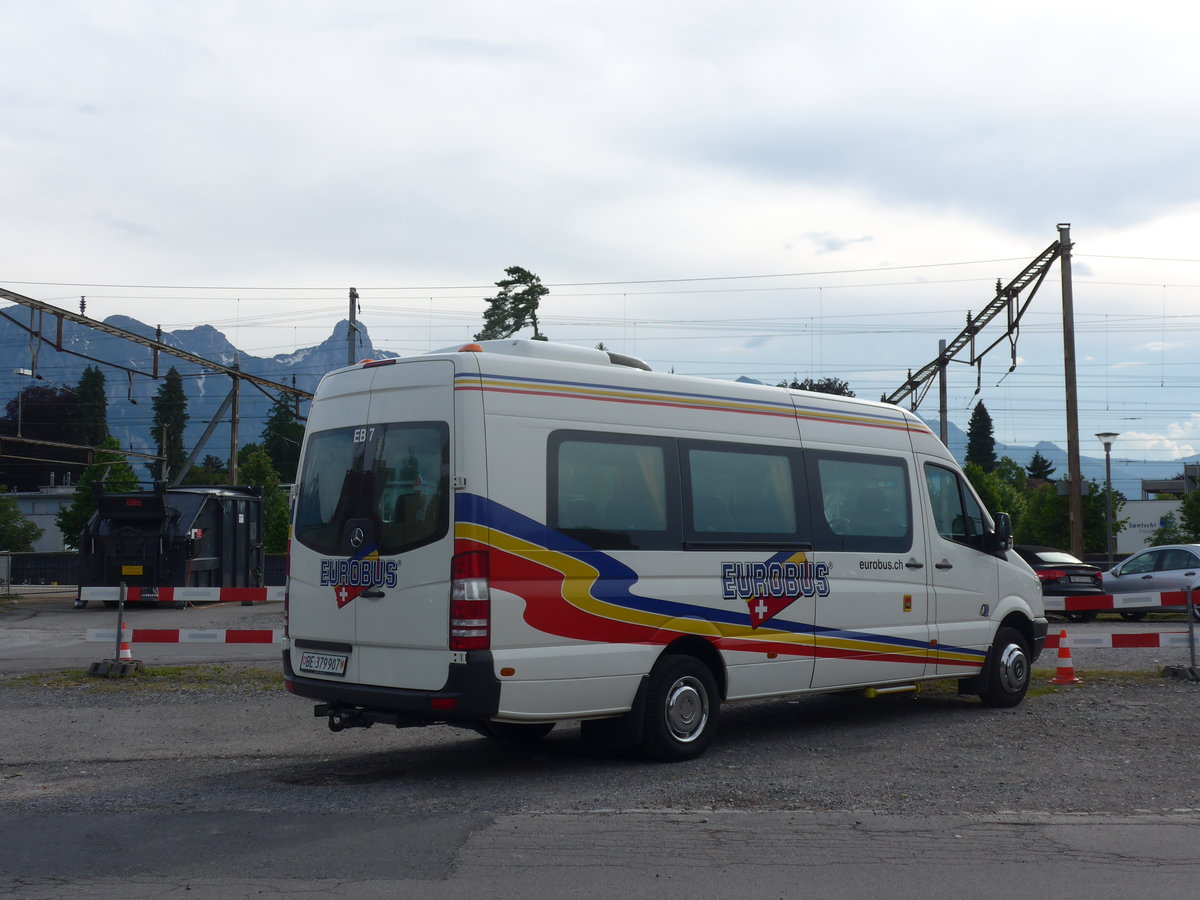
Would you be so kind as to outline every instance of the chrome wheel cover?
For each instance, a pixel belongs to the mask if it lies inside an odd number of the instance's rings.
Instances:
[[[665,716],[666,724],[672,738],[683,743],[688,743],[698,738],[704,731],[709,715],[709,699],[703,683],[693,676],[686,676],[677,680],[667,692],[665,706]]]
[[[1019,644],[1011,643],[1004,647],[999,657],[997,673],[1001,687],[1006,691],[1012,693],[1018,693],[1026,687],[1030,677],[1029,663],[1024,650]]]

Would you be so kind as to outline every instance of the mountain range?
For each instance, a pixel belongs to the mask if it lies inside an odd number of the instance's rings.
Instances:
[[[146,453],[154,453],[152,400],[162,381],[147,376],[153,373],[152,351],[147,347],[86,326],[63,322],[60,352],[50,345],[32,343],[29,333],[8,318],[0,317],[0,346],[9,362],[0,372],[0,397],[6,402],[31,383],[29,376],[18,374],[18,370],[34,371],[40,384],[73,389],[88,366],[98,365],[105,374],[109,431],[123,447]],[[347,363],[349,321],[341,320],[322,344],[268,357],[257,357],[237,350],[219,330],[208,325],[162,333],[158,338],[162,343],[227,366],[237,363],[244,372],[313,393],[322,375]],[[181,375],[189,404],[185,445],[190,452],[231,390],[231,379],[161,352],[157,366],[160,376],[173,366]],[[275,397],[243,380],[239,398],[239,445],[258,441]],[[229,456],[230,430],[228,412],[207,442],[198,459],[209,454],[225,459]],[[157,330],[135,319],[119,315],[106,318],[103,323],[153,340]],[[397,354],[374,349],[367,328],[359,321],[355,358],[386,358]],[[28,311],[14,305],[0,310],[22,324],[28,320]],[[52,336],[54,325],[45,326]]]
[[[61,346],[72,353],[60,352],[45,343],[34,349],[27,331],[0,315],[0,346],[9,362],[0,371],[0,397],[6,402],[30,383],[28,376],[15,373],[19,369],[35,371],[45,384],[74,387],[87,366],[108,363],[122,368],[105,367],[109,429],[123,447],[153,453],[151,401],[161,382],[147,376],[153,371],[152,353],[148,348],[85,326],[63,322]],[[163,333],[158,339],[165,344],[227,366],[237,363],[245,372],[313,392],[324,373],[346,365],[349,322],[342,319],[321,344],[269,357],[258,357],[241,352],[216,328],[206,325]],[[188,399],[187,449],[194,447],[230,390],[230,379],[162,353],[158,363],[160,375],[173,365],[181,374]],[[1184,463],[1200,462],[1200,456],[1165,462],[1128,460],[1112,457],[1112,484],[1129,499],[1140,499],[1140,480],[1169,478],[1181,472]],[[245,382],[240,393],[239,445],[258,441],[274,397]],[[1055,467],[1054,478],[1062,477],[1067,471],[1067,451],[1052,442],[1043,441],[1032,446],[996,444],[996,456],[1007,456],[1025,467],[1038,452]],[[227,458],[229,451],[229,422],[226,414],[200,454]],[[387,358],[397,354],[373,348],[367,327],[359,321],[355,358]],[[112,316],[104,323],[152,339],[156,329],[128,316]],[[1093,456],[1081,452],[1081,473],[1085,479],[1104,482],[1104,455]],[[962,462],[968,435],[952,422],[948,428],[949,450]],[[0,311],[18,322],[28,321],[28,312],[22,306],[9,306]],[[937,421],[931,417],[925,421],[937,433]]]

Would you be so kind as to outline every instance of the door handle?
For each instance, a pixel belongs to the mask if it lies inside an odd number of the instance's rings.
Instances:
[[[924,564],[918,561],[914,558],[910,558],[905,564],[907,568],[916,570],[924,567]]]
[[[361,592],[360,596],[370,599],[376,599],[384,597],[385,593],[383,590],[371,588]]]
[[[1153,576],[1150,574],[1146,574],[1142,576],[1142,580],[1152,580]]]
[[[942,570],[948,570],[953,568],[953,565],[948,560],[943,560],[936,564],[935,563],[935,568]]]

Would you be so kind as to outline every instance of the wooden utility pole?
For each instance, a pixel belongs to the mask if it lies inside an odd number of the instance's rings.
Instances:
[[[939,387],[939,437],[944,446],[948,447],[947,373],[946,371],[947,363],[946,359],[947,341],[943,339],[939,341],[938,383]]]
[[[236,361],[232,367],[234,373],[232,379],[232,403],[231,412],[229,472],[229,485],[236,486],[239,482],[239,464],[238,453],[240,402],[240,379],[236,373],[240,366]]]
[[[167,449],[169,424],[164,422],[161,426],[161,437],[162,457],[160,471],[161,482],[168,485],[170,472],[168,466],[168,454]]]
[[[356,288],[350,287],[349,293],[348,349],[347,366],[355,364],[357,330],[356,315],[359,297]]]
[[[1080,452],[1073,311],[1070,223],[1061,223],[1057,226],[1059,233],[1063,322],[1063,353],[1068,457],[1069,547],[1071,553],[1078,558],[1083,558],[1083,512],[1080,465]]]

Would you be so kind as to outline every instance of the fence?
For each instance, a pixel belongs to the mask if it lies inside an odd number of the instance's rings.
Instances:
[[[58,552],[12,553],[0,554],[0,583],[35,585],[74,585],[78,583],[78,553],[73,551]],[[264,585],[269,586],[281,586],[285,583],[286,554],[266,555],[264,566]]]

